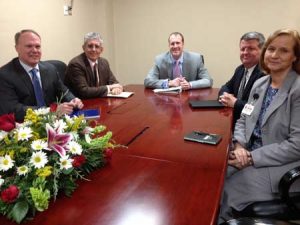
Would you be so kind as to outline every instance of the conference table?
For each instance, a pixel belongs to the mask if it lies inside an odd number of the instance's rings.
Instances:
[[[217,98],[218,89],[213,88],[185,91],[177,95],[169,94],[156,94],[140,85],[127,85],[124,90],[135,92],[132,96],[126,99],[118,98],[98,98],[84,101],[85,108],[100,108],[101,114],[98,122],[104,125],[113,132],[113,140],[124,146],[114,149],[111,162],[104,167],[91,173],[88,177],[89,181],[82,180],[78,181],[79,186],[70,198],[61,195],[55,202],[51,202],[48,210],[36,214],[35,219],[23,223],[33,225],[213,225],[217,219],[219,204],[222,193],[229,145],[231,137],[232,109],[228,108],[222,108],[194,109],[189,106],[189,100],[208,100]],[[222,135],[222,141],[216,145],[205,144],[187,141],[183,139],[184,135],[195,130]],[[15,224],[0,215],[0,225]]]

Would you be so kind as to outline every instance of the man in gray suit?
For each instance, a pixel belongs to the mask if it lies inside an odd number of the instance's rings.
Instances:
[[[174,32],[170,34],[168,41],[169,45],[169,52],[158,55],[155,59],[155,64],[149,72],[147,76],[144,81],[145,87],[150,88],[165,88],[181,86],[183,90],[195,89],[202,88],[212,87],[213,81],[204,65],[203,58],[201,54],[185,51],[183,51],[184,43],[184,38],[182,34],[178,32]]]
[[[57,111],[61,114],[71,114],[74,108],[82,108],[83,106],[82,102],[72,94],[62,82],[56,68],[49,63],[40,61],[42,53],[41,50],[41,39],[38,33],[32,30],[23,30],[15,34],[15,48],[18,54],[18,58],[15,58],[4,66],[0,68],[0,115],[4,114],[13,113],[15,114],[16,121],[22,121],[28,108],[36,109],[40,107],[49,106],[53,103],[57,103],[58,99],[63,101],[57,106]]]

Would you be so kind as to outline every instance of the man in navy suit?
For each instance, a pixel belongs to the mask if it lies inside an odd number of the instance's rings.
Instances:
[[[57,107],[57,111],[61,114],[71,114],[74,108],[82,108],[83,106],[82,102],[71,93],[63,83],[55,67],[48,63],[40,61],[42,53],[41,52],[41,39],[38,33],[32,30],[23,30],[15,34],[15,48],[19,56],[0,68],[0,115],[10,113],[14,113],[17,121],[22,121],[28,108],[36,109],[40,107],[45,107],[60,100],[62,101]]]
[[[170,50],[166,53],[159,55],[155,58],[155,64],[149,72],[147,76],[144,81],[145,87],[150,88],[165,88],[181,86],[183,90],[212,87],[213,81],[204,65],[202,55],[193,52],[183,51],[184,43],[184,38],[182,34],[178,32],[174,32],[170,34],[168,41]]]
[[[232,129],[234,129],[235,123],[240,117],[241,112],[249,97],[250,91],[253,85],[256,80],[264,75],[259,66],[259,59],[262,47],[264,43],[265,39],[262,33],[256,32],[248,32],[243,35],[240,39],[240,59],[242,63],[241,65],[237,67],[232,77],[226,84],[222,86],[219,92],[219,98],[221,103],[228,107],[233,107],[233,125]]]

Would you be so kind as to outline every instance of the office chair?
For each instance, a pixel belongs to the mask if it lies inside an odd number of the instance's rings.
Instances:
[[[56,67],[57,70],[62,81],[64,82],[65,70],[66,72],[67,65],[63,62],[59,60],[48,60],[44,61],[47,62],[51,64]]]
[[[254,218],[242,217],[244,218],[233,219],[221,224],[222,225],[298,225],[294,223],[277,220],[267,219]]]
[[[289,171],[283,175],[279,183],[279,199],[275,200],[265,201],[259,202],[255,202],[246,207],[244,210],[240,211],[233,210],[233,214],[235,219],[228,221],[222,224],[223,225],[273,225],[284,225],[295,224],[297,223],[285,222],[283,221],[300,220],[300,192],[290,192],[290,189],[294,183],[300,181],[300,166]]]

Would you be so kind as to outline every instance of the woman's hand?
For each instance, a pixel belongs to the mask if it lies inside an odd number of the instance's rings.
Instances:
[[[229,156],[228,164],[235,167],[239,169],[242,169],[248,166],[253,165],[253,161],[252,158],[251,153],[240,145],[237,145],[235,149],[232,151],[230,151]]]

